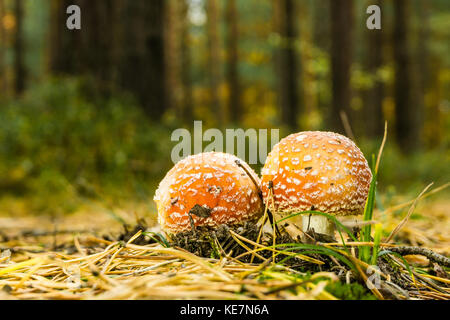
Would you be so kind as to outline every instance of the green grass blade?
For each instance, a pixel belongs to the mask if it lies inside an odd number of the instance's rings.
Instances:
[[[341,254],[330,248],[328,248],[318,245],[310,244],[288,243],[286,244],[280,244],[275,247],[280,248],[286,248],[280,252],[281,255],[283,251],[302,250],[300,254],[320,254],[334,257],[344,263],[350,268],[356,272],[357,270],[353,263],[347,258]],[[292,258],[291,256],[287,258]]]
[[[378,173],[374,172],[372,173],[373,177],[370,186],[368,196],[364,210],[364,216],[363,221],[372,221],[375,199],[377,175]],[[368,225],[363,226],[361,230],[361,242],[370,242],[371,230],[371,224],[366,224]],[[366,262],[369,262],[370,256],[370,246],[362,246],[360,249],[360,259]]]
[[[374,243],[371,262],[372,265],[376,265],[377,263],[378,254],[380,242],[381,242],[382,226],[381,224],[376,224],[375,227]]]
[[[150,238],[164,247],[169,248],[170,246],[170,244],[166,238],[160,233],[153,232],[147,231],[149,232],[142,232],[143,235],[150,237]]]
[[[376,193],[376,189],[379,167],[381,160],[381,158],[386,141],[387,135],[387,122],[385,122],[385,127],[383,139],[378,153],[376,161],[374,155],[372,158],[372,180],[370,184],[369,192],[368,196],[364,210],[364,221],[371,221],[373,217],[373,213],[375,204]],[[359,259],[367,263],[371,262],[370,261],[370,246],[362,246],[359,251]],[[370,242],[371,232],[371,225],[367,224],[361,229],[361,233],[360,237],[362,242]]]

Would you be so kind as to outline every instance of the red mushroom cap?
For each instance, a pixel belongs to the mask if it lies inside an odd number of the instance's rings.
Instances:
[[[244,170],[235,161],[239,161],[253,177],[259,185],[259,177],[245,162],[230,154],[215,152],[208,152],[190,156],[178,162],[167,174],[161,182],[155,194],[154,200],[157,204],[158,212],[158,220],[164,231],[175,234],[181,232],[191,230],[190,215],[195,226],[216,227],[221,224],[234,225],[257,219],[263,213],[263,204],[258,194],[258,188]]]
[[[269,180],[273,185],[273,202],[269,199],[269,208],[280,213],[291,213],[312,210],[317,210],[336,215],[352,215],[362,213],[365,205],[372,176],[369,166],[363,154],[353,141],[342,135],[331,132],[309,131],[292,134],[280,141],[269,154],[262,172],[262,190],[265,204],[269,196]]]

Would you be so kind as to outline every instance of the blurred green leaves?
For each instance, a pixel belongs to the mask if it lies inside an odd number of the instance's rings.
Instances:
[[[149,197],[152,187],[148,186],[161,177],[170,165],[170,144],[163,141],[170,141],[170,129],[161,124],[155,124],[143,114],[142,110],[127,98],[111,98],[106,101],[98,100],[94,95],[85,93],[86,82],[79,79],[62,79],[58,78],[43,82],[31,90],[21,99],[12,101],[1,107],[0,120],[0,195],[27,196],[35,198],[32,208],[37,211],[52,210],[57,207],[70,211],[76,207],[76,198],[85,196],[86,185],[98,187],[102,192],[109,187],[121,187],[123,194],[133,195],[135,187],[142,198],[142,189]],[[78,188],[79,181],[84,181],[84,188]],[[90,197],[96,192],[89,192]]]

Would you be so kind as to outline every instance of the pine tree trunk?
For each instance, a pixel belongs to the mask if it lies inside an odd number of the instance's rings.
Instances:
[[[232,122],[236,124],[240,122],[242,113],[241,106],[240,85],[238,67],[238,41],[239,37],[238,28],[238,15],[236,5],[236,0],[227,0],[227,10],[226,15],[227,19],[227,51],[228,55],[227,68],[227,79],[229,90],[229,102],[228,111]]]
[[[110,21],[119,21],[118,14],[120,0],[91,1],[87,0],[52,0],[51,4],[50,53],[50,69],[53,74],[65,74],[88,75],[94,80],[95,90],[107,96],[112,90],[116,75],[117,53],[117,34],[119,23]],[[81,12],[81,30],[70,30],[65,26],[68,15],[65,10],[72,4],[80,6]]]
[[[158,121],[167,109],[167,97],[168,93],[166,80],[164,26],[165,0],[132,0],[105,0],[101,1],[81,0],[52,0],[50,44],[50,69],[53,73],[72,74],[90,76],[94,81],[95,86],[94,90],[104,96],[108,96],[114,88],[118,87],[132,93],[150,118]],[[71,3],[80,6],[81,12],[81,30],[70,30],[65,27],[67,18],[66,9]]]
[[[408,36],[410,31],[409,25],[410,9],[408,0],[396,0],[394,3],[394,36],[393,40],[395,71],[395,98],[396,136],[398,144],[404,152],[411,152],[420,146],[421,135],[420,120],[420,111],[418,102],[413,100],[412,65],[410,54],[410,45]]]
[[[24,33],[23,28],[24,8],[24,4],[23,0],[15,0],[14,12],[16,20],[16,28],[14,38],[14,67],[15,79],[14,86],[16,94],[20,94],[24,91],[26,83],[26,71],[24,57]]]
[[[418,15],[420,22],[416,47],[417,53],[418,81],[417,100],[420,105],[420,108],[425,115],[424,132],[426,139],[427,146],[436,147],[440,142],[440,131],[441,127],[439,124],[441,121],[440,116],[439,103],[434,103],[433,99],[426,99],[427,96],[432,97],[429,93],[433,87],[432,84],[435,83],[437,87],[438,85],[437,81],[433,78],[437,76],[432,71],[432,55],[429,50],[430,26],[430,22],[431,2],[427,0],[418,0]]]
[[[330,16],[329,10],[330,5],[329,1],[322,1],[313,1],[313,21],[312,28],[313,44],[317,47],[325,52],[329,52],[331,40],[330,33],[330,21],[326,18]],[[329,80],[327,76],[316,72],[316,78],[317,89],[316,87],[317,104],[319,111],[323,114],[330,111],[326,108],[329,104],[328,96],[326,93],[328,89],[328,84]]]
[[[345,129],[342,123],[341,116],[341,112],[345,113],[349,119],[350,124],[352,123],[351,108],[350,109],[351,97],[351,89],[350,82],[352,57],[353,39],[353,0],[344,0],[338,1],[334,0],[330,0],[331,30],[331,62],[332,84],[332,100],[331,111],[329,115],[329,119],[330,129],[334,130],[338,132],[345,133]]]
[[[105,0],[99,1],[83,0],[71,1],[80,6],[82,19],[82,30],[67,30],[66,32],[71,33],[67,36],[73,39],[76,53],[75,61],[81,62],[77,67],[76,72],[80,72],[91,77],[94,81],[95,89],[104,96],[109,95],[112,90],[115,71],[116,51],[115,45],[119,45],[115,39],[115,32],[120,20],[117,19],[117,8],[119,4],[117,0]]]
[[[49,70],[54,74],[72,74],[78,71],[77,67],[82,64],[81,63],[80,59],[77,59],[77,50],[78,44],[77,33],[66,28],[66,18],[67,20],[66,8],[74,1],[66,0],[51,0],[50,5],[50,18],[49,47]]]
[[[125,1],[121,21],[123,21],[122,30],[119,43],[121,47],[119,69],[118,73],[119,77],[119,82],[122,87],[135,95],[149,117],[154,120],[159,120],[167,109],[166,103],[168,91],[166,85],[166,72],[164,56],[164,32],[165,0],[153,0],[151,1]]]
[[[313,25],[312,8],[306,2],[298,2],[298,13],[297,18],[299,21],[300,26],[299,35],[303,42],[308,44],[305,48],[298,53],[301,67],[299,71],[299,76],[301,85],[300,98],[303,115],[301,118],[300,128],[304,127],[310,129],[316,128],[318,123],[317,121],[318,101],[317,86],[318,82],[314,71],[307,67],[308,64],[316,58],[312,49],[313,43],[312,39]],[[305,100],[308,103],[304,103]]]
[[[220,47],[218,33],[218,24],[219,20],[218,7],[218,0],[209,0],[207,3],[207,7],[208,23],[207,27],[209,46],[209,58],[210,80],[211,104],[213,114],[217,115],[217,122],[219,126],[223,126],[225,122],[225,115],[221,105],[219,93],[220,77]]]
[[[169,88],[169,92],[166,103],[168,109],[172,109],[176,113],[178,117],[181,116],[181,95],[180,72],[180,43],[179,39],[181,30],[180,29],[180,22],[181,18],[179,12],[179,0],[166,0],[166,4],[165,31],[164,35],[165,39],[165,56],[167,88]]]
[[[329,37],[330,31],[330,20],[326,18],[330,16],[330,6],[328,1],[319,0],[321,1],[312,1],[313,7],[313,12],[312,14],[314,22],[313,23],[313,38],[315,45],[323,50],[328,51],[330,47],[330,35]]]
[[[181,28],[180,45],[181,65],[180,69],[182,86],[182,118],[185,123],[190,124],[194,120],[193,107],[194,107],[193,102],[192,85],[191,72],[192,64],[191,60],[190,43],[190,35],[189,30],[190,24],[188,14],[188,5],[187,0],[180,0],[180,7],[182,24]]]
[[[55,74],[61,72],[63,68],[62,58],[64,55],[62,51],[62,37],[61,26],[63,22],[62,7],[62,0],[50,0],[50,19],[49,37],[48,41],[49,45],[49,61],[48,66],[51,73]]]
[[[383,116],[383,109],[382,105],[384,96],[384,82],[378,77],[379,71],[383,64],[383,39],[384,29],[375,29],[371,30],[367,29],[365,32],[367,41],[365,60],[366,70],[374,80],[372,86],[364,94],[365,98],[364,111],[364,125],[366,136],[370,138],[378,138],[382,136],[384,131]],[[383,0],[379,0],[373,3],[379,6],[383,13]]]
[[[5,14],[5,9],[4,0],[0,0],[0,91],[2,96],[5,96],[7,93],[7,82],[6,67],[5,60],[6,42],[6,38],[3,23],[1,23]]]
[[[298,83],[299,79],[298,68],[298,56],[295,47],[295,42],[298,38],[296,22],[296,13],[295,0],[282,0],[274,2],[274,6],[275,26],[282,39],[281,43],[281,47],[277,50],[276,57],[277,68],[279,73],[279,93],[281,109],[281,116],[282,122],[290,131],[294,131],[298,128],[297,119],[299,112]]]

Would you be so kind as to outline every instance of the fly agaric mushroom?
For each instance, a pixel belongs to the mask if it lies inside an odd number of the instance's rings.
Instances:
[[[310,131],[291,134],[280,141],[269,154],[262,172],[262,189],[264,200],[272,211],[284,215],[311,210],[317,210],[334,216],[357,215],[362,213],[365,205],[372,176],[369,166],[363,154],[353,141],[344,136],[331,132]],[[312,228],[317,233],[334,237],[335,224],[324,215],[303,215],[302,227],[305,232]],[[268,191],[272,187],[272,196]]]
[[[208,152],[189,156],[180,161],[169,171],[161,182],[156,192],[154,199],[157,204],[158,214],[158,220],[162,228],[169,236],[178,234],[188,231],[195,231],[196,228],[213,229],[221,225],[226,225],[232,227],[239,226],[246,222],[258,220],[263,211],[263,204],[259,194],[259,176],[245,163],[233,155],[219,152]]]

